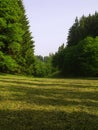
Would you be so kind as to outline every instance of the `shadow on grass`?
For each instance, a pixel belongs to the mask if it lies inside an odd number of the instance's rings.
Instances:
[[[68,113],[60,111],[50,111],[32,110],[10,111],[11,110],[4,111],[0,110],[0,130],[98,130],[98,116],[87,114],[89,113],[81,112],[76,112]]]
[[[56,83],[55,81],[48,83],[35,80],[33,81],[30,80],[30,82],[28,81],[19,80],[7,79],[0,79],[1,83],[0,88],[0,101],[4,102],[4,101],[8,100],[9,101],[20,101],[22,106],[22,102],[27,102],[26,106],[27,105],[31,104],[31,107],[35,104],[39,106],[43,106],[43,105],[47,107],[50,105],[56,107],[60,106],[58,107],[65,106],[63,107],[70,106],[75,106],[77,107],[78,105],[82,106],[86,106],[86,108],[92,107],[90,108],[94,109],[98,109],[98,91],[77,91],[79,87],[81,89],[82,87],[82,83],[77,84],[77,83],[71,84],[73,83],[62,83],[58,82]],[[60,109],[56,109],[55,111],[51,110],[52,111],[46,110],[37,110],[36,108],[32,108],[35,110],[24,109],[22,110],[0,110],[0,130],[98,130],[98,116],[94,115],[82,111],[73,112],[68,113],[63,111],[60,111]],[[83,86],[83,87],[87,87],[88,89],[92,87],[93,89],[93,86],[88,86],[87,84]],[[77,88],[77,90],[69,89],[68,88],[68,87],[75,88]]]
[[[82,106],[86,106],[88,108],[96,108],[94,109],[98,108],[98,91],[94,92],[84,92],[86,91],[82,92],[74,91],[63,89],[58,88],[58,89],[53,87],[53,89],[51,88],[43,87],[45,88],[35,87],[28,87],[27,85],[27,88],[25,83],[25,88],[23,84],[23,86],[19,86],[20,84],[17,86],[12,85],[4,86],[0,86],[1,93],[2,92],[8,92],[11,94],[8,97],[4,96],[1,95],[0,98],[1,101],[6,100],[7,97],[7,100],[14,101],[19,101],[23,102],[22,101],[30,104],[43,105],[47,105],[45,106],[51,105],[56,107],[57,106],[77,106],[78,105]],[[39,84],[36,85],[39,86]]]
[[[58,86],[59,87],[63,87],[68,88],[66,87],[75,88],[95,88],[97,87],[93,85],[92,87],[91,83],[89,86],[89,82],[85,83],[87,82],[84,83],[83,80],[81,84],[81,82],[73,82],[75,81],[71,82],[70,81],[68,82],[69,81],[65,82],[67,81],[63,82],[64,81],[60,82],[59,81],[57,82],[50,80],[49,84],[44,78],[44,80],[40,79],[42,80],[38,79],[40,80],[34,79],[35,80],[30,79],[32,80],[24,79],[10,79],[12,78],[8,79],[9,78],[6,79],[5,77],[4,79],[0,79],[0,82],[4,83],[2,82],[12,84],[25,85],[23,86],[27,85],[31,86],[32,84],[32,86],[47,87],[48,86],[49,87],[53,87],[54,88]]]

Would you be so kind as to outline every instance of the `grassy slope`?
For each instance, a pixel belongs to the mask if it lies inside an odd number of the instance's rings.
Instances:
[[[98,130],[98,80],[92,80],[72,79],[44,79],[30,78],[18,76],[2,75],[0,77],[0,130]]]

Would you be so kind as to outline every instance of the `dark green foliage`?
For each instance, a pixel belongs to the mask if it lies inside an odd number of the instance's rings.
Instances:
[[[25,13],[24,7],[21,0],[3,0],[5,1],[0,0],[0,50],[1,52],[4,56],[2,62],[2,63],[6,61],[6,65],[6,69],[2,69],[5,68],[3,65],[1,69],[4,72],[11,72],[15,69],[16,72],[19,73],[23,73],[32,74],[33,70],[34,58],[34,47],[30,31],[29,30],[29,24],[27,19]],[[13,67],[8,67],[8,66],[12,66],[13,63]],[[18,65],[18,67],[16,70],[16,66]],[[1,57],[0,57],[1,59],[3,58]],[[12,70],[10,69],[12,68]]]
[[[69,30],[69,32],[67,40],[67,46],[72,46],[78,44],[79,42],[80,41],[87,37],[88,36],[94,37],[98,36],[98,14],[96,11],[94,15],[89,15],[88,17],[82,16],[79,21],[77,17],[76,16],[75,22]]]
[[[98,36],[98,13],[93,14],[95,15],[89,15],[88,17],[82,16],[80,20],[79,21],[77,17],[73,25],[70,29],[68,37],[68,44],[65,48],[63,44],[58,50],[53,57],[53,58],[52,62],[53,66],[58,68],[58,71],[60,71],[62,75],[69,76],[98,76]]]
[[[77,17],[76,16],[75,22],[69,30],[69,34],[67,39],[68,45],[68,46],[73,45],[77,43],[79,39],[79,37],[76,37],[80,34],[79,29],[79,22]]]
[[[65,49],[65,57],[64,66],[63,70],[65,70],[65,75],[67,74],[77,76],[97,76],[98,74],[98,37],[94,38],[90,37],[88,37],[86,38],[79,43],[77,43],[79,44],[73,47],[69,47]]]
[[[62,44],[58,49],[58,50],[57,54],[56,52],[52,59],[52,63],[55,68],[60,69],[63,67],[64,59],[64,44]]]
[[[34,55],[34,41],[32,39],[34,38],[31,36],[31,32],[29,30],[29,23],[27,18],[25,14],[25,10],[21,0],[18,2],[20,7],[22,11],[21,21],[23,32],[24,30],[23,39],[23,40],[21,44],[22,46],[21,51],[21,55],[20,53],[21,57],[25,60],[21,61],[20,60],[20,64],[23,64],[22,69],[21,67],[22,71],[23,71],[28,74],[33,74],[34,72],[34,64],[35,60]],[[24,69],[23,67],[24,65]]]
[[[57,54],[52,58],[54,59],[57,64],[58,65],[54,64],[57,66],[60,66],[62,62],[62,67],[58,69],[62,72],[63,75],[68,76],[98,76],[98,37],[94,38],[90,37],[88,37],[78,43],[77,45],[69,47],[65,47],[63,50],[63,61],[59,64],[58,60],[56,58],[58,57],[54,57],[58,55],[60,59],[59,50]],[[62,57],[61,58],[62,60]],[[57,60],[57,63],[56,61]]]

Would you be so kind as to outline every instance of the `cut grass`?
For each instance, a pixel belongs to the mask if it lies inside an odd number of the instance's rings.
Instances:
[[[0,130],[98,130],[98,80],[93,79],[61,79],[33,78],[20,76],[6,75],[1,75],[0,78]]]

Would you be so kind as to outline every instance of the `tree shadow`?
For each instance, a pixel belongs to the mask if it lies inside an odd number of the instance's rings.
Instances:
[[[25,102],[30,104],[34,104],[42,106],[42,105],[47,106],[49,106],[50,105],[55,107],[60,106],[58,107],[62,106],[66,107],[67,106],[86,106],[87,108],[91,108],[96,109],[98,106],[98,93],[97,91],[93,92],[89,92],[81,91],[83,92],[77,91],[75,89],[75,91],[64,88],[58,88],[52,87],[54,88],[48,87],[39,87],[39,83],[38,82],[37,87],[30,87],[27,85],[26,87],[26,84],[22,84],[22,87],[20,84],[18,85],[11,84],[13,85],[8,84],[7,86],[0,86],[1,93],[6,91],[10,93],[11,94],[7,97],[7,100],[14,101],[18,101]],[[5,97],[1,95],[0,98],[0,100],[5,101],[6,99],[6,97]]]
[[[15,110],[17,111],[9,110],[0,110],[0,129],[3,130],[98,130],[98,116],[92,115],[88,113],[84,112],[75,112],[69,113],[61,111],[53,111],[35,110]]]
[[[45,87],[49,86],[55,88],[55,86],[68,88],[70,87],[71,88],[94,88],[92,89],[96,88],[96,84],[95,86],[93,85],[94,86],[90,85],[89,84],[89,83],[74,82],[74,81],[70,83],[71,82],[62,82],[64,81],[61,82],[57,81],[59,82],[52,81],[49,83],[45,81],[45,78],[44,80],[40,79],[41,80],[36,79],[32,80],[31,78],[31,80],[21,79],[15,79],[9,78],[11,79],[5,78],[4,79],[0,79],[0,82],[4,83],[15,84],[25,85],[29,85],[32,86],[30,85],[35,86],[33,85],[38,86]]]
[[[76,112],[72,112],[68,113],[68,112],[61,111],[58,107],[75,106],[75,107],[80,106],[86,106],[87,110],[90,106],[91,109],[96,109],[97,111],[98,105],[98,91],[78,91],[78,87],[79,88],[81,89],[82,83],[74,83],[76,84],[68,83],[70,84],[63,82],[63,83],[54,81],[51,83],[47,83],[35,80],[33,82],[32,80],[28,81],[11,79],[11,81],[8,79],[0,79],[1,83],[3,83],[0,87],[0,102],[3,102],[7,100],[12,102],[16,101],[14,102],[21,101],[21,105],[24,101],[27,105],[31,104],[31,109],[23,108],[23,110],[11,110],[7,109],[3,110],[0,110],[0,130],[98,130],[98,116],[87,113],[82,110]],[[34,104],[38,106],[43,106],[45,107],[52,106],[56,108],[55,110],[47,110],[45,109],[41,110],[37,110],[37,108],[33,107],[33,103]],[[93,86],[89,87],[87,84],[82,87],[88,88],[92,87],[93,89]],[[9,94],[6,100],[6,92]],[[5,95],[2,95],[2,93],[5,93]],[[98,87],[96,86],[94,86],[94,87]]]

